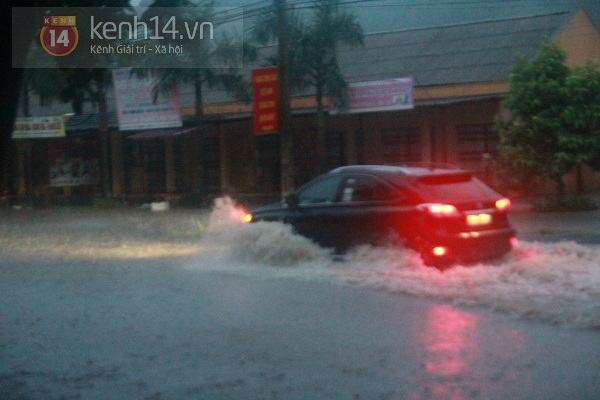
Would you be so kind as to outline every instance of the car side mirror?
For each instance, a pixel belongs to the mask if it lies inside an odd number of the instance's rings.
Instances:
[[[285,204],[287,204],[290,209],[296,209],[299,203],[299,199],[298,196],[294,193],[291,193],[287,195],[284,200]]]

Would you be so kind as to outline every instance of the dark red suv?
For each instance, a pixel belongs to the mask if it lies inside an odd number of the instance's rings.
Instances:
[[[400,242],[404,245],[420,252],[425,262],[432,265],[444,265],[456,262],[469,263],[502,256],[516,243],[515,232],[511,227],[507,216],[510,200],[497,193],[469,172],[452,167],[418,166],[370,166],[363,165],[337,168],[311,181],[281,202],[254,210],[248,220],[255,221],[279,221],[291,224],[296,232],[309,238],[326,247],[332,247],[341,252],[360,244],[382,245]]]

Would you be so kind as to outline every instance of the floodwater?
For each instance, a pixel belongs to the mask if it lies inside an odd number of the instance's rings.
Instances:
[[[212,249],[211,255],[205,254],[198,266],[255,274],[265,273],[292,276],[303,279],[316,279],[383,289],[387,291],[452,302],[456,304],[484,306],[528,318],[584,327],[600,328],[600,249],[596,246],[584,246],[571,241],[551,243],[522,242],[506,257],[492,262],[466,266],[458,265],[443,271],[425,266],[418,254],[413,251],[396,247],[385,248],[366,246],[358,247],[341,259],[334,257],[328,249],[324,249],[303,237],[294,234],[290,227],[280,223],[262,222],[245,225],[237,223],[244,212],[228,199],[220,199],[211,213],[209,228],[202,245]]]
[[[24,210],[2,214],[0,229],[0,398],[9,400],[100,399],[122,400],[257,399],[454,399],[595,399],[600,390],[600,252],[597,247],[569,242],[523,243],[507,257],[490,264],[459,266],[443,271],[424,266],[416,253],[405,249],[360,247],[341,259],[278,223],[240,224],[243,210],[230,199],[219,199],[211,213],[176,212],[72,210]]]

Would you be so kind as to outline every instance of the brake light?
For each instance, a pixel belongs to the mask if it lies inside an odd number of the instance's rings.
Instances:
[[[435,215],[444,216],[449,216],[457,213],[457,209],[455,206],[447,204],[424,204],[423,207],[430,213]]]
[[[503,198],[498,200],[495,202],[495,205],[498,210],[506,210],[510,207],[511,203],[510,199],[507,198]]]
[[[242,222],[246,223],[250,223],[251,222],[253,218],[252,214],[248,213],[245,213],[242,218]]]
[[[518,244],[518,239],[515,237],[511,237],[509,240],[510,246],[512,247],[516,247]]]

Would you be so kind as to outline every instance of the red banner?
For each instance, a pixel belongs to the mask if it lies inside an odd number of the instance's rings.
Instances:
[[[280,130],[279,111],[278,69],[277,67],[266,68],[253,70],[253,78],[254,108],[254,118],[255,134],[261,134],[277,132]]]

